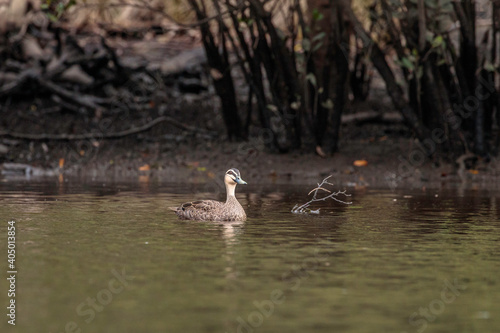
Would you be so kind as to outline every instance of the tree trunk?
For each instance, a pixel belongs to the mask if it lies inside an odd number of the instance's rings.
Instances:
[[[349,37],[348,32],[345,27],[346,23],[344,19],[344,15],[341,7],[336,4],[336,24],[334,28],[335,36],[335,49],[334,60],[336,76],[335,83],[335,89],[332,119],[332,144],[331,148],[332,152],[338,151],[339,137],[340,134],[341,118],[346,102],[348,83],[349,66],[348,62],[349,46]]]
[[[197,0],[189,0],[191,7],[195,10],[198,20],[202,21],[200,28],[202,35],[202,40],[207,57],[207,61],[210,68],[210,73],[213,79],[214,87],[218,96],[221,100],[223,117],[226,127],[229,139],[242,139],[242,128],[240,118],[238,114],[238,106],[228,58],[228,54],[223,33],[223,21],[219,19],[219,28],[222,37],[220,42],[223,50],[222,54],[219,53],[218,46],[208,24],[204,1],[201,2],[202,7],[199,6]]]
[[[426,20],[425,1],[423,0],[418,0],[417,4],[418,12],[418,48],[419,54],[424,54],[424,52],[426,44]]]
[[[413,130],[418,139],[422,142],[430,136],[430,132],[426,126],[424,126],[419,118],[412,108],[410,107],[401,87],[397,83],[394,74],[386,61],[384,53],[381,50],[378,45],[365,30],[355,15],[348,0],[340,0],[339,2],[347,16],[353,26],[356,33],[362,40],[366,48],[372,48],[371,59],[374,65],[386,83],[386,88],[396,109],[401,112],[406,122]],[[428,155],[432,153],[427,150]]]
[[[309,80],[308,84],[310,89],[311,105],[315,121],[315,136],[316,146],[321,147],[324,143],[324,138],[328,127],[328,123],[330,108],[325,107],[325,102],[334,95],[331,78],[335,70],[332,65],[335,52],[336,36],[334,25],[336,24],[337,10],[331,0],[309,0],[308,5],[310,16],[310,32],[303,37],[311,41],[318,35],[322,33],[326,34],[322,41],[318,42],[323,44],[315,51],[309,50],[310,61],[308,64],[308,75],[313,75],[316,79],[316,83],[312,84]],[[324,16],[322,20],[315,21],[311,11],[315,10]],[[314,45],[311,43],[311,50]]]
[[[491,58],[493,64],[500,64],[500,54],[497,53],[500,46],[497,44],[500,37],[500,0],[493,0],[492,3],[493,8],[492,13],[492,22],[493,32],[492,36],[493,40],[492,47],[492,54]],[[500,86],[495,86],[495,75],[499,76],[498,75],[498,70],[493,76],[493,85],[495,88],[495,91],[492,97],[492,103],[496,109],[496,113],[497,127],[500,127]],[[496,144],[496,150],[498,151],[500,143],[500,133],[497,133]]]
[[[290,148],[297,148],[300,144],[301,140],[300,133],[301,122],[300,118],[300,114],[290,107],[295,100],[296,96],[300,94],[298,83],[298,78],[295,65],[292,61],[292,57],[278,31],[272,21],[271,14],[265,11],[263,4],[257,0],[248,0],[253,8],[267,30],[272,46],[271,48],[272,54],[275,60],[274,64],[277,68],[282,79],[280,82],[281,87],[281,97],[283,102],[281,111],[282,115],[282,120],[286,129],[287,136],[285,144],[281,145],[283,150],[287,150]]]
[[[460,42],[461,47],[459,61],[465,80],[461,80],[463,86],[464,98],[469,97],[476,87],[477,53],[475,31],[475,15],[474,2],[471,0],[465,0],[461,2],[453,2],[456,13],[460,23],[460,28],[462,41]],[[473,116],[464,120],[464,129],[470,133],[474,133],[475,127],[475,121]]]

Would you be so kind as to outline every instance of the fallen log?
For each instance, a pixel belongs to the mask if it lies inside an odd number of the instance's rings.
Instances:
[[[111,100],[89,95],[85,95],[78,92],[73,92],[63,88],[53,82],[40,77],[37,80],[41,87],[45,88],[61,97],[74,102],[83,106],[90,108],[94,110],[102,106],[99,104],[109,103]]]
[[[34,68],[30,68],[25,70],[17,76],[17,78],[11,82],[0,86],[0,97],[13,94],[18,92],[22,90],[26,83],[40,75],[40,71]]]
[[[341,117],[341,124],[370,122],[377,121],[385,123],[403,123],[404,119],[399,112],[386,112],[382,113],[374,111],[362,111],[364,112],[359,112],[351,114],[343,114]]]

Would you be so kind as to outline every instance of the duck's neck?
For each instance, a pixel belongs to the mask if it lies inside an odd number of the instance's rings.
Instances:
[[[235,198],[235,185],[225,184],[226,188],[227,197],[226,202],[230,200],[231,198]]]

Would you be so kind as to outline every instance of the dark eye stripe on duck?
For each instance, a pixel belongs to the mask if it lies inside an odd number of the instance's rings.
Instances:
[[[236,178],[239,178],[240,176],[239,170],[234,168],[229,170],[225,174],[232,175]]]

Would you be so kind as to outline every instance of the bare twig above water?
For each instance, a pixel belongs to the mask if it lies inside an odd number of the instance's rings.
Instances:
[[[292,208],[291,212],[297,214],[319,214],[320,209],[315,210],[311,210],[309,207],[312,203],[321,201],[325,201],[329,199],[345,204],[352,204],[352,202],[349,202],[338,199],[337,196],[342,195],[346,197],[352,196],[346,193],[346,190],[342,191],[333,192],[324,187],[325,185],[329,185],[333,186],[334,185],[327,180],[333,176],[331,175],[323,179],[322,183],[318,183],[316,188],[312,189],[308,194],[309,195],[313,194],[312,199],[306,203],[302,205],[297,204]],[[319,191],[323,191],[331,194],[318,198],[317,196]]]

